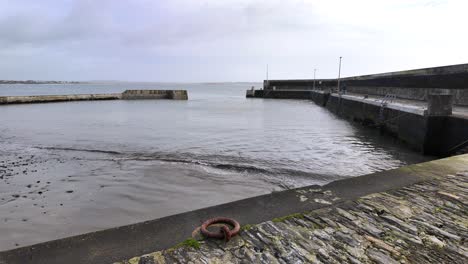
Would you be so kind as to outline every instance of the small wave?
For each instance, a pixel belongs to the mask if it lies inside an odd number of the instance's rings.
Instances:
[[[121,152],[105,150],[91,149],[84,149],[74,148],[56,147],[41,147],[36,146],[35,148],[39,149],[54,150],[73,151],[85,152],[100,153],[111,154],[118,155],[122,154]]]
[[[290,177],[312,178],[319,180],[323,180],[333,178],[337,175],[328,175],[299,170],[283,167],[273,167],[269,166],[271,163],[267,161],[256,159],[225,155],[204,155],[180,152],[174,153],[157,152],[151,153],[142,153],[140,152],[128,153],[109,150],[93,149],[85,149],[66,147],[44,147],[40,146],[35,148],[50,150],[75,151],[83,152],[100,153],[116,155],[120,155],[122,157],[117,157],[112,160],[119,161],[131,160],[140,161],[156,161],[180,163],[192,164],[209,167],[222,170],[244,173],[271,175],[282,175]]]
[[[321,180],[333,178],[338,175],[331,175],[315,173],[314,172],[298,170],[284,167],[274,167],[270,166],[271,162],[257,159],[245,158],[237,156],[221,155],[198,155],[191,153],[163,153],[141,154],[133,153],[131,156],[122,158],[128,160],[155,160],[167,162],[172,162],[192,164],[210,167],[217,169],[245,173],[251,173],[269,175],[284,175],[290,177],[296,177],[320,179]]]

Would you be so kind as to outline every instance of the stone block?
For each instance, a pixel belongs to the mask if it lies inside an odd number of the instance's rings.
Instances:
[[[432,116],[447,116],[452,114],[453,96],[454,95],[448,94],[429,94],[427,98],[428,102],[428,106],[427,115]]]
[[[126,91],[122,93],[122,99],[127,100],[131,100],[152,99],[164,99],[183,100],[187,100],[188,98],[188,94],[186,90],[126,90]]]

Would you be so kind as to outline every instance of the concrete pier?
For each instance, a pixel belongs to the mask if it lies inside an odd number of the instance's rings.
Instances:
[[[0,96],[0,105],[5,104],[17,104],[40,103],[58,102],[75,101],[107,100],[121,100],[119,99],[128,100],[151,99],[161,99],[184,100],[188,100],[188,94],[186,90],[127,90],[123,93],[103,94],[88,94],[66,95],[49,95],[27,96]]]
[[[0,104],[18,104],[39,103],[59,102],[74,101],[79,101],[102,100],[116,100],[121,99],[121,94],[116,93],[114,94],[90,94],[68,95],[52,95],[30,96],[4,96],[0,97]]]
[[[465,242],[468,232],[466,224],[467,214],[468,155],[461,155],[358,177],[336,181],[323,186],[316,185],[269,194],[135,224],[0,252],[0,264],[108,263],[185,263],[189,261],[196,263],[209,263],[230,262],[239,263],[250,262],[289,263],[295,261],[340,263],[344,262],[365,263],[373,261],[378,263],[409,262],[419,263],[423,260],[434,263],[452,262],[461,264],[468,256]],[[231,217],[239,221],[242,227],[240,235],[227,243],[211,240],[183,243],[202,222],[217,216]]]
[[[127,100],[131,100],[152,99],[164,99],[183,100],[187,100],[188,98],[188,94],[186,90],[128,90],[122,93],[122,99]]]
[[[345,86],[347,92],[359,94],[379,96],[394,95],[399,99],[403,99],[421,101],[427,101],[429,94],[440,94],[442,90],[445,93],[453,95],[453,105],[468,106],[468,64],[454,65],[402,71],[340,78],[340,90]],[[304,79],[302,80],[265,80],[263,89],[267,92],[275,90],[313,90],[314,79]],[[332,92],[337,92],[337,79],[317,79],[315,81],[317,90]]]
[[[397,99],[388,102],[384,97],[370,96],[365,96],[361,94],[353,94],[349,93],[344,95],[319,91],[299,91],[277,90],[270,92],[270,98],[288,98],[312,100],[319,105],[324,107],[339,116],[369,127],[377,128],[383,133],[399,139],[413,149],[428,155],[433,155],[442,157],[452,155],[468,146],[468,107],[452,106],[446,103],[440,104],[440,100],[448,102],[446,96],[438,96],[431,97],[438,101],[430,106],[428,102],[421,102]],[[298,98],[298,94],[304,95]]]
[[[247,90],[246,95],[247,98],[263,98],[263,90]]]
[[[410,147],[425,154],[443,157],[455,154],[468,147],[468,81],[468,64],[457,65],[389,73],[342,78],[342,86],[338,91],[336,79],[315,80],[317,89],[312,90],[313,80],[272,80],[264,81],[264,88],[262,94],[251,96],[258,98],[294,99],[311,100],[340,116],[375,128],[404,142]]]

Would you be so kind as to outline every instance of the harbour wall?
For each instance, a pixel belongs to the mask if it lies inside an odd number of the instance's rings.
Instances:
[[[464,117],[452,115],[432,115],[425,109],[389,104],[382,108],[381,102],[364,99],[364,96],[360,98],[357,96],[333,94],[324,91],[306,90],[271,90],[262,98],[293,99],[311,100],[317,104],[324,107],[339,116],[359,123],[365,126],[379,129],[382,133],[398,139],[414,150],[421,152],[427,155],[431,155],[443,157],[452,155],[468,146],[468,119]]]
[[[187,100],[188,98],[188,94],[186,90],[126,90],[126,91],[122,93],[122,99],[126,100],[145,99],[164,99],[183,100]]]
[[[340,79],[340,90],[336,79],[298,80],[265,80],[262,92],[251,91],[251,97],[262,98],[295,99],[306,99],[311,100],[340,116],[379,129],[383,133],[391,135],[406,143],[410,147],[427,155],[446,156],[453,155],[468,147],[468,117],[461,115],[452,115],[452,105],[468,106],[468,64],[446,66],[351,77]],[[380,96],[382,99],[386,97],[414,100],[414,107],[410,101],[406,106],[399,104],[387,104],[382,101],[366,100],[369,95]],[[428,110],[417,106],[417,101],[428,101]]]
[[[58,102],[75,101],[107,100],[121,100],[119,99],[127,100],[156,99],[188,100],[188,94],[186,90],[127,90],[123,93],[101,94],[56,95],[21,96],[4,96],[0,97],[0,105],[5,104],[17,104],[40,103]]]
[[[57,102],[76,101],[101,100],[116,100],[121,99],[121,94],[117,93],[113,94],[90,94],[68,95],[51,95],[29,96],[6,96],[0,97],[0,104],[16,104],[39,103]]]
[[[397,138],[405,143],[414,150],[430,154],[436,154],[427,148],[426,142],[431,140],[425,135],[430,128],[428,126],[428,119],[423,112],[411,111],[409,109],[386,107],[381,110],[381,106],[375,102],[375,104],[351,97],[332,94],[329,98],[327,102],[319,101],[318,104],[323,105],[331,111],[340,116],[360,123],[366,126],[378,128],[382,132]]]
[[[429,94],[449,94],[453,95],[453,101],[455,105],[468,106],[468,64],[446,66],[420,69],[377,74],[340,78],[340,84],[341,88],[345,86],[347,91],[353,93],[383,96],[390,94],[396,95],[396,98],[416,100],[427,100]],[[314,90],[333,91],[337,89],[337,79],[305,79],[301,80],[264,80],[264,89],[266,94],[270,90],[310,90]]]
[[[252,90],[247,90],[246,95],[247,98],[263,98],[264,96],[264,90],[260,90],[250,89]]]

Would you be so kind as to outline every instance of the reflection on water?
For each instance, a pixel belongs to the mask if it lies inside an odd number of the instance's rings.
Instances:
[[[124,84],[106,85],[70,85],[0,86],[0,95],[88,93],[118,92],[131,88],[146,88],[189,89],[189,101],[103,101],[1,106],[0,111],[0,234],[0,250],[80,233],[155,218],[280,190],[314,184],[323,184],[338,179],[361,175],[423,161],[427,159],[388,139],[380,137],[376,131],[360,127],[338,118],[326,110],[309,101],[245,99],[244,92],[251,84],[220,84],[216,85],[188,84],[139,84],[135,87]]]

